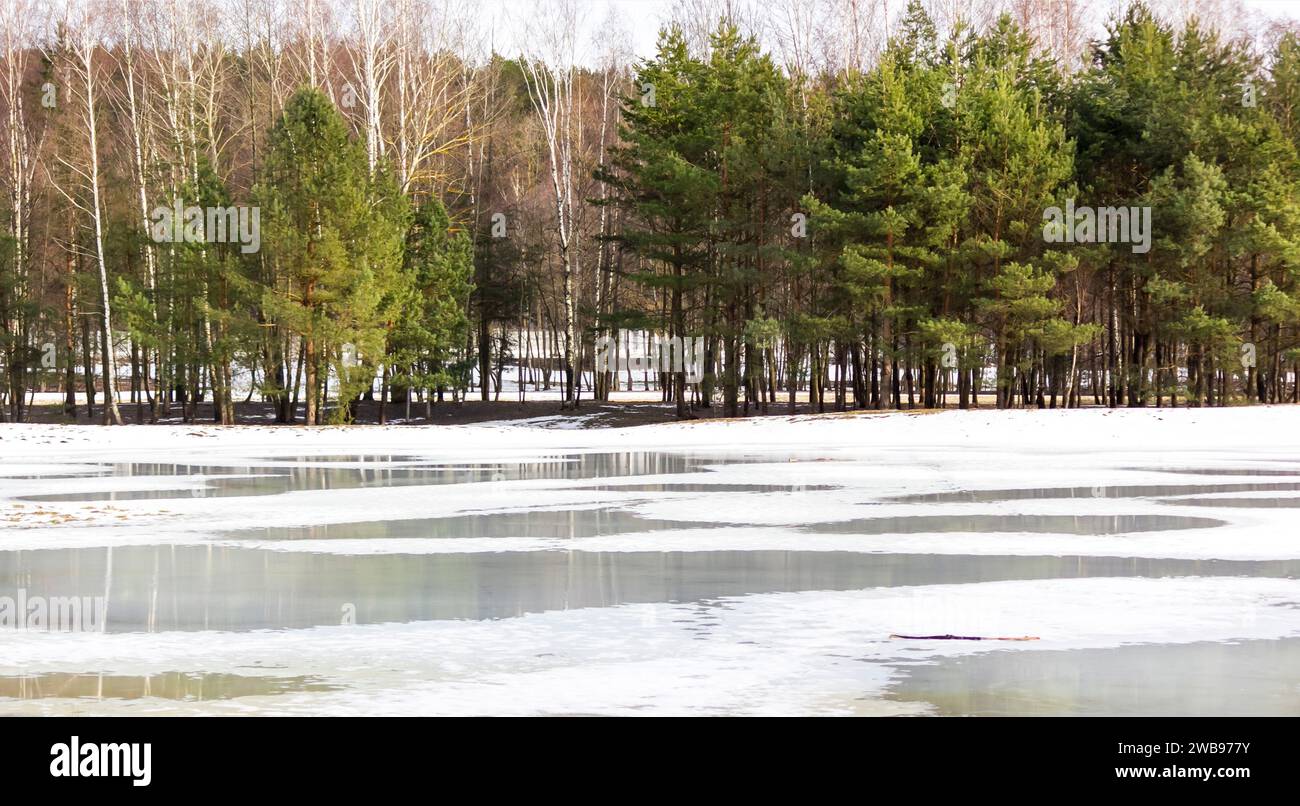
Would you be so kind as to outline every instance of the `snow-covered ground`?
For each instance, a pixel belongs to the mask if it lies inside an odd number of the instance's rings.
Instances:
[[[429,427],[0,426],[0,713],[926,713],[935,709],[923,696],[898,696],[915,664],[942,665],[982,653],[1086,652],[1124,647],[1277,642],[1291,653],[1300,636],[1300,542],[1293,527],[1300,508],[1300,409],[993,411],[775,418],[602,429],[564,429],[559,420]],[[73,633],[5,626],[4,596],[105,596],[107,630]],[[1224,686],[1223,713],[1254,712],[1279,698],[1300,713],[1300,667],[1278,682]],[[1023,642],[898,639],[894,635],[1034,636]],[[1187,672],[1170,667],[1132,685],[1157,687]],[[183,697],[161,683],[169,674],[188,679]],[[1075,712],[1055,698],[1035,711]]]

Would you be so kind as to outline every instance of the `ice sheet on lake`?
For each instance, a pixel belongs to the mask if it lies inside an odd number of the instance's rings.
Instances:
[[[560,420],[474,426],[345,428],[85,427],[0,425],[0,553],[81,549],[84,558],[124,546],[237,550],[273,569],[287,553],[361,571],[387,562],[476,567],[475,555],[564,556],[586,557],[572,566],[608,579],[611,595],[597,600],[548,596],[543,610],[450,619],[222,632],[210,629],[94,634],[7,632],[1,676],[112,674],[113,690],[134,690],[131,678],[170,680],[176,674],[253,676],[324,681],[311,691],[285,687],[210,701],[161,697],[0,699],[0,712],[564,714],[568,713],[898,713],[929,711],[927,703],[894,701],[888,696],[909,665],[991,652],[1023,653],[1286,639],[1300,635],[1300,581],[1274,563],[1263,577],[1232,576],[1222,563],[1300,559],[1288,486],[1300,483],[1300,408],[1254,407],[1249,409],[963,412],[688,423],[623,429],[562,429]],[[763,552],[854,552],[858,558],[972,557],[1133,558],[1133,576],[1010,580],[829,590],[829,576],[812,572],[780,592],[620,604],[616,555],[662,553],[664,580],[685,578],[685,565],[733,580],[736,568],[704,568],[706,551],[739,556]],[[222,475],[274,478],[287,466],[287,490],[244,495],[150,498],[151,492],[206,490]],[[124,568],[129,552],[119,552],[115,575],[104,575],[103,590],[145,598],[161,584],[150,568]],[[1025,643],[891,640],[889,634],[1038,635]],[[1144,576],[1148,557],[1206,564],[1185,576]],[[615,473],[573,470],[597,454],[643,456]],[[181,473],[100,473],[118,462],[180,466]],[[0,579],[0,586],[56,584],[62,576],[43,572],[40,579]],[[573,530],[557,532],[548,513],[576,513]],[[409,469],[435,465],[448,470],[424,485]],[[231,601],[229,567],[207,566]],[[388,468],[403,486],[362,474]],[[495,579],[472,595],[502,597]],[[97,499],[117,493],[133,496],[104,507]],[[246,591],[259,602],[281,590]],[[483,527],[457,533],[455,524],[473,521]],[[22,502],[24,496],[84,499]],[[276,585],[269,570],[258,584]]]

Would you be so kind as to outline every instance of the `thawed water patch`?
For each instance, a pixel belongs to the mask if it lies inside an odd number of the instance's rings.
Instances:
[[[864,535],[951,533],[969,533],[974,540],[980,534],[1005,533],[1035,533],[1081,535],[1118,535],[1131,533],[1213,528],[1225,525],[1225,521],[1215,519],[1155,514],[1107,515],[1050,515],[1028,514],[994,515],[974,513],[961,513],[949,515],[927,515],[869,518],[826,523],[808,527],[813,532]]]
[[[301,454],[297,455],[285,455],[266,457],[264,461],[273,462],[316,463],[330,463],[389,464],[401,462],[417,462],[428,461],[428,457],[419,455],[393,454]]]
[[[177,479],[178,484],[153,484],[143,489],[87,489],[80,491],[20,494],[19,499],[35,502],[79,502],[263,496],[302,491],[445,485],[524,480],[580,480],[643,476],[678,475],[707,469],[720,457],[654,452],[568,454],[486,462],[443,462],[411,455],[341,455],[268,457],[244,464],[223,460],[210,463],[126,462],[101,465],[101,471],[58,478],[107,479]],[[21,478],[40,480],[48,477],[30,474]],[[758,461],[733,458],[728,461]]]
[[[1194,497],[1170,499],[1161,499],[1160,503],[1183,506],[1218,507],[1259,509],[1280,508],[1300,508],[1300,496],[1293,497],[1238,497],[1200,498]]]
[[[321,678],[310,676],[285,677],[220,673],[171,671],[144,675],[54,672],[18,675],[0,675],[0,698],[23,700],[55,699],[133,700],[154,698],[168,700],[199,701],[282,694],[288,692],[321,692],[339,690],[339,686],[329,684]]]
[[[497,619],[549,611],[666,602],[697,602],[767,593],[904,587],[1052,578],[1227,576],[1290,578],[1300,577],[1300,561],[1249,562],[1101,557],[967,556],[947,554],[876,554],[830,551],[518,551],[408,555],[387,553],[357,555],[269,551],[239,547],[180,545],[0,552],[0,596],[85,597],[105,597],[105,627],[109,632],[290,629],[351,623],[365,624],[453,619]]]
[[[466,483],[491,480],[500,472],[487,469],[463,468],[446,469],[425,467],[341,468],[315,467],[168,465],[131,465],[121,472],[108,473],[97,478],[185,479],[192,482],[186,486],[152,489],[100,490],[22,495],[19,499],[35,502],[75,502],[264,496],[308,490],[330,490]]]
[[[1300,468],[1289,469],[1242,467],[1140,467],[1138,468],[1123,468],[1127,470],[1142,472],[1153,472],[1183,475],[1216,476],[1300,477]]]
[[[758,493],[782,493],[820,491],[839,489],[837,485],[817,484],[764,484],[742,483],[704,483],[666,480],[661,482],[596,485],[583,485],[567,489],[630,492],[712,493],[717,492],[728,493],[735,492]]]
[[[1203,494],[1256,491],[1300,491],[1300,482],[1274,483],[1216,483],[1172,485],[1161,484],[1106,485],[1066,487],[981,490],[968,490],[898,496],[890,499],[895,502],[940,504],[949,503],[982,503],[1024,500],[1088,498],[1156,498],[1199,493]]]
[[[887,697],[893,701],[929,704],[939,715],[1009,716],[1031,715],[1078,716],[1300,716],[1300,683],[1294,671],[1300,667],[1300,638],[1285,639],[1136,645],[1111,648],[1032,652],[999,651],[903,666]]]
[[[692,522],[646,518],[625,510],[603,507],[558,509],[534,509],[515,511],[494,511],[446,517],[392,520],[376,520],[288,527],[268,527],[234,530],[219,535],[224,540],[306,541],[323,540],[407,540],[412,539],[445,540],[516,538],[574,539],[629,532],[641,532],[691,528]]]

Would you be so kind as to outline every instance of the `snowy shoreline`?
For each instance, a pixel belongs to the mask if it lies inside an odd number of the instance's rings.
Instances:
[[[0,456],[6,463],[29,458],[38,461],[83,453],[247,449],[321,449],[341,447],[371,451],[390,450],[448,453],[454,450],[585,449],[644,447],[682,449],[725,446],[734,443],[753,449],[764,445],[835,444],[848,438],[851,444],[903,447],[1000,447],[1010,450],[1170,450],[1226,449],[1295,450],[1300,463],[1300,406],[1278,405],[1228,408],[1054,409],[893,412],[857,412],[723,420],[715,419],[586,430],[558,430],[521,424],[298,426],[250,425],[124,425],[0,424]]]

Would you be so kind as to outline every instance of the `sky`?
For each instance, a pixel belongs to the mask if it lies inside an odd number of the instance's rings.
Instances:
[[[653,55],[660,25],[669,17],[674,4],[673,0],[578,0],[580,8],[580,23],[583,29],[578,41],[580,63],[595,64],[595,55],[611,36],[603,27],[610,19],[611,11],[617,16],[623,30],[613,32],[612,37],[625,38],[630,49],[637,57],[646,58]],[[530,41],[538,9],[545,8],[545,0],[478,0],[476,7],[483,13],[482,30],[498,52],[516,53]],[[1274,18],[1300,20],[1300,0],[1240,0],[1247,8]],[[892,0],[889,5],[902,7],[906,0]],[[802,0],[767,0],[772,3],[797,2]]]

